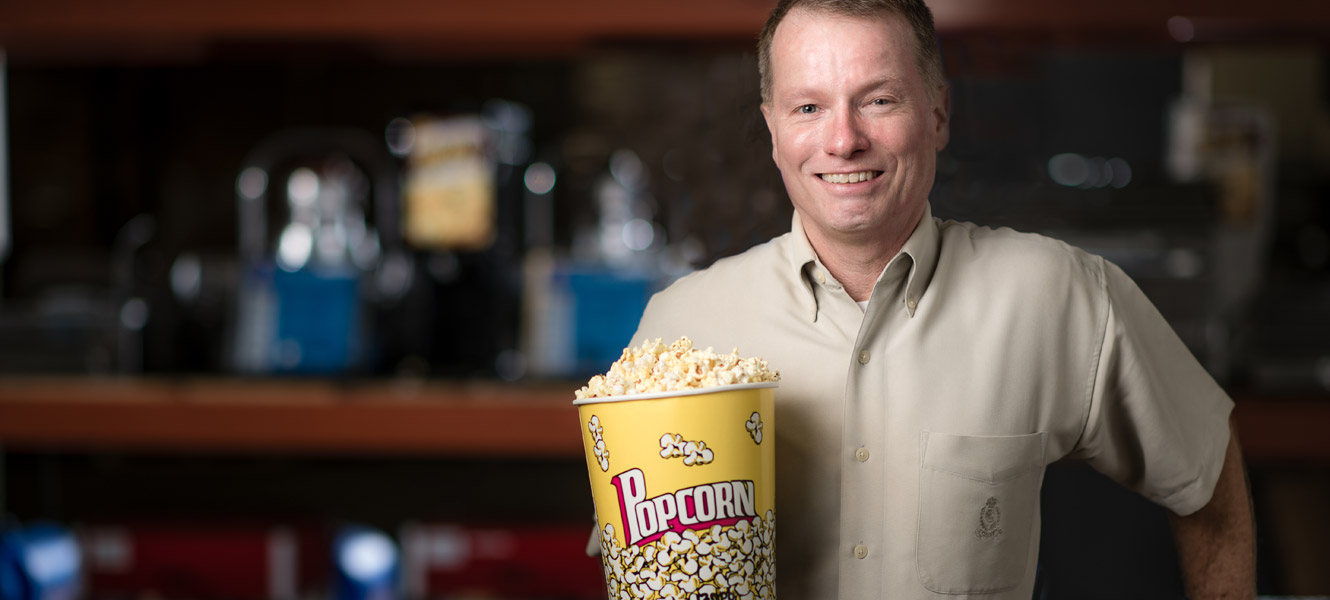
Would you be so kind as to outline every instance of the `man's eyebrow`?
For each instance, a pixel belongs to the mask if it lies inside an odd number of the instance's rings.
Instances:
[[[899,91],[904,85],[904,78],[892,75],[885,75],[865,84],[855,91],[857,95],[877,91]],[[815,88],[804,87],[791,89],[773,96],[773,101],[797,102],[801,103],[805,100],[820,98],[824,93]]]
[[[873,90],[888,89],[897,89],[901,87],[904,82],[903,78],[891,75],[887,75],[878,79],[863,86],[861,89],[865,91]]]
[[[812,88],[796,88],[794,89],[786,90],[785,92],[777,95],[776,98],[785,100],[798,99],[805,99],[818,96],[821,94]]]

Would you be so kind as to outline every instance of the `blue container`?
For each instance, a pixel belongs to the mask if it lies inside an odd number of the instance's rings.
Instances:
[[[573,316],[577,374],[591,374],[603,372],[620,357],[624,348],[640,341],[631,339],[654,290],[654,280],[637,274],[587,268],[573,270],[567,274],[568,288],[576,303]]]
[[[234,365],[241,372],[267,374],[299,374],[326,375],[351,372],[363,367],[366,359],[365,321],[360,292],[361,280],[358,273],[352,270],[309,267],[292,272],[268,264],[248,270],[241,285],[236,326]]]
[[[277,299],[274,371],[281,372],[331,374],[351,369],[359,360],[361,352],[361,327],[358,278],[346,272],[324,272],[311,268],[293,272],[276,269],[273,274],[273,285]]]

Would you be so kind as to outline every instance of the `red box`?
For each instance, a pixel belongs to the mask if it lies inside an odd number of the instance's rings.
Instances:
[[[464,596],[490,596],[516,600],[526,598],[577,600],[604,600],[606,589],[601,560],[586,555],[586,548],[592,527],[588,525],[538,525],[534,524],[485,526],[453,524],[408,524],[401,529],[400,538],[403,554],[403,574],[406,597],[415,600]]]
[[[85,583],[89,598],[152,596],[204,600],[279,600],[299,597],[310,591],[325,588],[328,574],[328,541],[321,531],[311,528],[298,529],[280,525],[241,525],[128,524],[87,526],[78,533],[84,556]]]

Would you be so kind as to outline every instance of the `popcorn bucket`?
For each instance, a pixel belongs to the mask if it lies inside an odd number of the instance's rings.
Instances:
[[[610,599],[736,600],[740,598],[775,599],[775,546],[774,383],[755,383],[658,393],[580,399],[576,400],[600,532],[603,563]]]

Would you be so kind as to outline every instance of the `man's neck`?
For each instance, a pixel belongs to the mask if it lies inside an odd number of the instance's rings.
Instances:
[[[921,214],[916,214],[903,219],[908,225],[894,228],[890,231],[870,237],[861,236],[853,237],[845,236],[830,238],[817,228],[805,225],[804,232],[811,246],[824,266],[856,302],[863,302],[868,300],[881,273],[902,248],[918,224]]]

